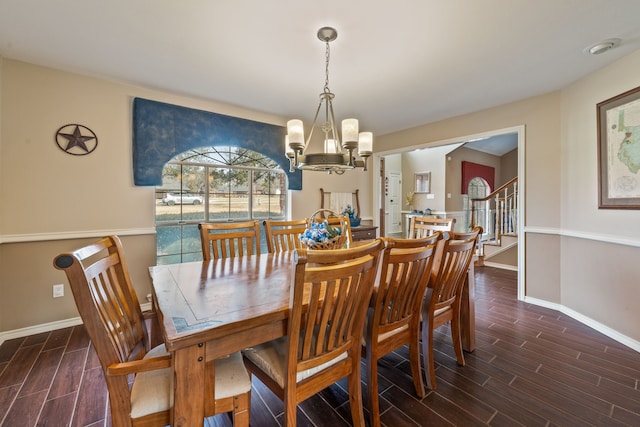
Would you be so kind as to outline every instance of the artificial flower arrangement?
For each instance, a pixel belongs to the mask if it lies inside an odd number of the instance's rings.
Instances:
[[[349,218],[351,227],[356,227],[360,225],[361,220],[357,215],[355,211],[352,206],[352,205],[348,204],[344,210],[343,209],[342,215],[346,216]]]
[[[355,217],[355,212],[353,208],[349,203],[343,211],[342,214],[351,218]]]
[[[409,206],[413,205],[414,197],[414,192],[409,192],[406,197],[406,202],[407,206]]]
[[[308,225],[304,232],[299,235],[300,243],[310,249],[338,249],[344,247],[348,235],[342,233],[347,225],[345,217],[341,217],[340,226],[333,226],[329,224],[327,220],[319,221],[315,219],[316,215],[323,211],[328,212],[333,216],[338,216],[336,212],[324,208],[313,213],[308,220]]]

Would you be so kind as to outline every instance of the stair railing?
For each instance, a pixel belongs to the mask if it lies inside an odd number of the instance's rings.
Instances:
[[[477,198],[471,199],[471,227],[478,225],[482,226],[484,230],[482,241],[499,244],[502,234],[517,235],[518,201],[518,178],[515,177],[484,198]]]

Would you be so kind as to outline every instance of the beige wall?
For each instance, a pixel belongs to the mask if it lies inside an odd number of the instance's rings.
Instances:
[[[562,90],[561,116],[562,120],[561,208],[561,226],[566,236],[562,239],[561,300],[563,305],[583,315],[596,320],[616,331],[640,341],[640,315],[637,308],[640,301],[640,276],[637,261],[640,257],[640,210],[598,210],[598,178],[596,104],[640,85],[640,50],[574,84]]]
[[[402,153],[402,190],[403,210],[410,209],[406,204],[406,195],[415,190],[414,174],[426,172],[431,172],[431,190],[430,194],[434,199],[427,199],[426,194],[415,194],[413,205],[414,209],[421,210],[428,208],[435,212],[445,211],[446,171],[446,156],[453,148],[446,146],[444,147],[437,147]]]
[[[501,167],[500,186],[507,182],[513,178],[518,176],[518,151],[519,150],[515,149],[501,156]]]

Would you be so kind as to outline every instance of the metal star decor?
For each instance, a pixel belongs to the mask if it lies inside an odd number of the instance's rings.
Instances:
[[[59,128],[56,133],[56,142],[60,149],[68,154],[75,155],[86,155],[92,152],[97,148],[98,142],[96,134],[90,129],[82,125],[76,124],[68,124]]]

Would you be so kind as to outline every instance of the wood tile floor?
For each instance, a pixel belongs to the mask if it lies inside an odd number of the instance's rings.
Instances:
[[[466,355],[466,368],[456,365],[446,325],[439,330],[436,338],[437,388],[421,400],[414,396],[405,347],[380,361],[380,377],[381,420],[384,426],[574,426],[640,426],[640,354],[558,312],[516,301],[516,273],[487,267],[476,268],[476,294],[477,350]],[[79,326],[4,342],[0,348],[0,426],[110,426],[106,389],[101,369],[83,328]],[[348,426],[350,418],[346,382],[339,382],[298,406],[298,426]],[[282,420],[282,403],[254,378],[251,418],[252,427],[279,426]],[[205,420],[208,427],[232,426],[225,414]]]

